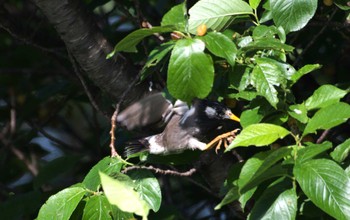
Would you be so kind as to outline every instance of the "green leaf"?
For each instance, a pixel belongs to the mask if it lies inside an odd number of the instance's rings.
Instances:
[[[272,14],[271,10],[267,9],[263,11],[259,22],[262,23],[264,23],[268,21],[272,20]],[[265,4],[270,2],[269,1],[265,1],[267,2],[263,5],[267,5]]]
[[[309,110],[320,108],[322,108],[336,103],[348,93],[347,91],[343,90],[340,89],[332,85],[323,85],[317,89],[313,94],[313,95],[308,98],[305,103],[306,108]]]
[[[277,125],[261,123],[257,124],[249,125],[247,128],[243,129],[241,133],[234,139],[230,145],[226,150],[227,151],[232,150],[232,149],[240,146],[243,147],[247,147],[253,145],[258,146],[256,147],[265,146],[271,144],[277,140],[279,138],[283,138],[290,133],[289,132],[289,131],[282,127]]]
[[[261,152],[256,154],[252,157],[247,160],[243,166],[241,170],[241,172],[237,181],[238,191],[240,196],[239,197],[239,201],[243,210],[245,206],[247,201],[252,197],[257,188],[258,187],[253,187],[248,190],[246,190],[242,193],[243,192],[239,192],[251,179],[254,174],[259,168],[263,162],[266,157],[268,156],[269,152]]]
[[[97,194],[88,198],[86,204],[84,208],[83,217],[82,219],[85,220],[89,219],[94,220],[115,219],[115,220],[134,219],[134,215],[131,213],[124,212],[122,211],[116,206],[109,203],[105,195],[101,194]]]
[[[85,187],[93,191],[97,191],[99,189],[101,182],[99,176],[99,171],[103,172],[107,174],[110,174],[114,172],[118,172],[120,171],[123,164],[118,158],[114,157],[112,158],[108,156],[99,161],[89,172],[85,177],[82,183],[83,183]]]
[[[110,215],[111,207],[107,199],[104,195],[94,195],[89,198],[86,203],[84,210],[83,217],[82,219],[85,220],[91,219],[97,220],[112,219],[112,216]]]
[[[305,128],[303,135],[304,136],[307,134],[312,133],[319,129],[329,129],[334,127],[347,121],[349,117],[350,119],[350,105],[346,103],[340,102],[339,102],[321,109],[317,111],[313,117],[309,120],[309,122]]]
[[[115,52],[121,52],[119,51],[128,52],[137,52],[137,50],[136,45],[139,44],[142,39],[156,33],[162,33],[171,32],[175,30],[175,26],[164,26],[160,27],[153,27],[149,29],[147,28],[139,29],[135,31],[134,31],[121,40],[115,47],[113,52],[108,55],[107,58],[109,58],[113,56]]]
[[[129,185],[129,181],[125,181],[114,179],[103,173],[99,172],[100,177],[102,186],[105,194],[110,204],[115,205],[121,210],[127,212],[134,213],[143,217],[146,218],[149,212],[149,207],[147,203],[143,200],[141,198],[138,192],[134,191],[133,185]]]
[[[214,209],[217,210],[221,209],[224,206],[231,203],[239,198],[238,187],[235,186],[230,189],[222,200]]]
[[[168,26],[172,25],[176,27],[176,30],[183,32],[185,32],[186,19],[185,16],[186,14],[184,2],[171,8],[163,17],[161,22],[161,26]]]
[[[334,2],[336,5],[338,7],[343,10],[345,10],[345,11],[350,9],[350,5],[348,0],[334,0]]]
[[[296,179],[304,193],[310,198],[313,203],[328,214],[337,219],[350,219],[350,180],[345,172],[336,162],[325,159],[318,159],[316,160],[308,160],[304,162],[297,163],[294,167],[294,174]]]
[[[327,141],[321,144],[310,144],[304,148],[301,149],[297,152],[299,161],[305,161],[315,157],[316,156],[322,153],[331,148],[332,148],[332,143]]]
[[[308,22],[314,15],[316,11],[317,7],[317,0],[286,0],[282,1],[278,0],[270,0],[270,8],[272,12],[272,16],[276,26],[282,26],[286,32],[286,33],[299,30],[305,26]]]
[[[242,48],[240,49],[239,54],[244,53],[251,51],[260,50],[274,50],[279,51],[290,52],[294,50],[294,47],[291,46],[283,43],[280,40],[271,38],[261,38],[263,39],[258,39],[251,42],[245,45],[241,45]]]
[[[141,79],[139,80],[143,81],[149,74],[154,72],[153,69],[149,70],[149,68],[151,68],[157,66],[169,53],[173,48],[175,46],[175,42],[174,41],[171,41],[164,43],[157,47],[153,49],[150,53],[148,57],[148,59],[143,68],[141,74]]]
[[[250,101],[251,101],[257,97],[257,92],[251,91],[240,91],[242,92],[231,94],[229,94],[228,97],[234,99],[244,99]]]
[[[140,194],[141,199],[142,199],[147,202],[147,203],[151,209],[155,212],[159,210],[161,203],[161,198],[162,198],[160,186],[157,179],[154,176],[150,171],[144,170],[139,170],[128,173],[128,174],[134,181],[136,191]]]
[[[333,159],[339,163],[343,162],[349,155],[350,151],[350,139],[348,139],[336,147],[332,153],[330,154]]]
[[[249,146],[254,145],[258,147],[261,146],[265,146],[270,144],[277,140],[278,138],[282,139],[283,138],[287,135],[291,133],[290,132],[284,128],[280,126],[275,125],[271,124],[261,123],[260,124],[256,124],[250,125],[246,128],[242,130],[242,132],[238,135],[236,137],[226,150],[227,151],[231,150],[239,146],[245,147]]]
[[[189,13],[190,16],[189,21],[189,33],[195,34],[198,26],[204,24],[206,25],[208,29],[219,31],[223,30],[225,28],[233,22],[233,20],[239,16],[253,14],[252,9],[247,3],[241,0],[232,0],[228,1],[224,0],[218,0],[214,1],[210,0],[202,0],[197,2],[194,6],[190,8]]]
[[[169,63],[167,84],[170,94],[176,98],[184,101],[189,102],[194,98],[204,98],[208,95],[212,88],[214,79],[214,71],[213,62],[210,56],[204,53],[205,46],[204,42],[198,39],[182,39],[178,40],[172,52]]]
[[[271,59],[267,58],[257,58],[256,61],[257,64],[253,70],[252,75],[252,81],[260,95],[264,96],[275,109],[278,102],[277,91],[274,86],[280,86],[281,84],[285,87],[289,75],[292,73],[294,68],[290,67],[290,65],[285,65],[281,63]]]
[[[249,0],[249,4],[253,9],[257,9],[257,8],[259,5],[261,1],[262,0]]]
[[[307,110],[304,103],[300,104],[298,104],[289,106],[288,113],[288,114],[302,123],[307,123],[309,119],[307,115]]]
[[[275,109],[278,102],[277,94],[277,90],[274,87],[273,82],[277,82],[274,79],[276,75],[265,75],[261,67],[262,66],[256,65],[254,69],[253,70],[251,77],[253,83],[259,95],[264,96],[269,103],[270,103]],[[271,82],[269,78],[270,77],[272,78]]]
[[[243,188],[251,179],[258,169],[260,168],[264,161],[266,157],[268,157],[271,152],[270,151],[266,151],[264,152],[260,152],[256,154],[247,160],[243,166],[238,180],[237,183],[239,189]]]
[[[277,113],[270,115],[264,119],[264,123],[268,123],[277,125],[281,125],[288,121],[289,115],[284,112],[277,112]]]
[[[245,179],[245,184],[239,184],[241,192],[242,191],[246,191],[256,186],[267,179],[274,177],[283,175],[286,173],[284,169],[279,165],[273,167],[276,163],[285,157],[289,156],[291,154],[292,150],[292,149],[287,147],[283,147],[276,150],[272,150],[265,153],[268,155],[262,160],[262,163],[255,164],[254,168],[255,172],[251,172],[247,174],[248,178]]]
[[[296,83],[301,77],[311,72],[320,68],[321,68],[321,65],[317,64],[309,64],[304,66],[296,72],[295,73],[291,78],[292,84]]]
[[[229,38],[223,34],[219,32],[208,32],[202,39],[204,40],[206,47],[210,52],[219,57],[226,59],[231,66],[234,66],[237,50],[237,48],[233,41]]]
[[[146,64],[145,63],[144,68],[148,68],[156,65],[167,55],[170,50],[172,50],[175,44],[174,41],[171,41],[164,43],[152,50],[149,55]]]
[[[37,219],[39,220],[43,219],[44,220],[49,219],[66,220],[70,219],[70,217],[75,209],[76,208],[86,192],[84,188],[80,187],[74,187],[70,188],[67,188],[57,193],[49,198],[46,202],[41,208],[38,215]]]
[[[243,111],[240,117],[240,123],[243,128],[245,128],[250,125],[252,124],[256,124],[260,122],[263,118],[264,117],[260,112],[259,114],[260,107],[257,107],[253,109],[250,109]]]
[[[296,193],[295,189],[289,187],[286,183],[283,182],[272,185],[263,192],[262,196],[258,199],[253,208],[248,218],[249,220],[253,220],[258,219],[256,220],[279,219],[295,219],[297,212],[297,201],[298,197]]]
[[[277,28],[274,26],[258,25],[260,26],[256,26],[253,30],[252,36],[254,40],[257,40],[267,38],[273,39],[277,33]]]

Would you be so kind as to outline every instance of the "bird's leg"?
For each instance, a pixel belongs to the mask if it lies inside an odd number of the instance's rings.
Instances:
[[[215,149],[215,152],[218,153],[217,150],[220,149],[222,142],[224,140],[224,144],[226,139],[222,139],[220,139]]]
[[[236,135],[236,133],[241,129],[235,129],[235,130],[219,135],[210,142],[208,143],[204,149],[205,150],[211,149],[216,143],[218,143],[215,149],[216,153],[220,149],[223,139],[224,141],[224,147],[227,148],[228,144],[232,142]]]

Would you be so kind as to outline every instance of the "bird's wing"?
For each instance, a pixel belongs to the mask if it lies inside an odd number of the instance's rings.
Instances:
[[[173,106],[170,101],[165,98],[161,93],[155,93],[140,100],[131,105],[117,115],[117,122],[124,126],[129,130],[131,130],[144,127],[148,125],[154,124],[161,121],[165,121],[166,117],[168,117],[168,114],[172,114],[172,110]]]
[[[169,121],[170,121],[174,114],[181,116],[183,116],[189,109],[189,107],[186,102],[180,101],[182,100],[177,100],[174,104],[174,105],[169,108],[168,109],[163,115],[163,120],[166,125]]]

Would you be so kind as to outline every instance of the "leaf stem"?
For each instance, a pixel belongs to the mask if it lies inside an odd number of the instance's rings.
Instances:
[[[257,26],[261,25],[260,24],[259,19],[257,13],[257,9],[253,9],[253,13],[254,11],[253,15],[256,21],[253,21],[253,23]]]

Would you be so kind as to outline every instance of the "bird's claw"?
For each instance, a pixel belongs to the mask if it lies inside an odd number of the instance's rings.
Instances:
[[[224,147],[227,148],[229,144],[233,141],[236,136],[236,133],[241,129],[235,129],[235,130],[219,135],[206,145],[205,150],[211,149],[216,143],[215,152],[218,153],[218,151],[221,147],[222,143],[224,143]]]

